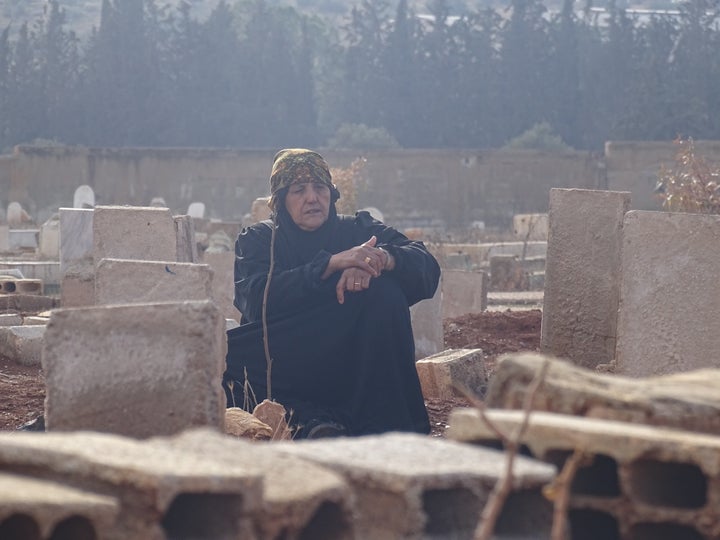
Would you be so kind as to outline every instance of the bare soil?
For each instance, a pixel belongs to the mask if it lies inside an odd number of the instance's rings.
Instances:
[[[539,351],[541,314],[541,310],[517,310],[519,311],[489,312],[467,315],[444,321],[445,347],[456,349],[463,348],[482,349],[488,371],[491,377],[495,361],[499,355],[510,352],[531,351]],[[0,356],[0,430],[14,430],[23,424],[43,414],[43,405],[45,390],[43,374],[40,368],[21,366]],[[430,417],[433,436],[442,436],[446,428],[449,414],[456,407],[470,405],[463,397],[447,400],[429,399],[426,403]]]

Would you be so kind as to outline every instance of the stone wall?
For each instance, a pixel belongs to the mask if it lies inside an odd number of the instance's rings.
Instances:
[[[174,213],[185,213],[190,202],[199,201],[206,203],[208,217],[238,221],[249,212],[254,199],[268,194],[268,178],[274,150],[196,149],[97,149],[77,147],[37,147],[21,146],[15,148],[13,155],[0,158],[0,179],[8,178],[10,190],[0,195],[3,208],[11,201],[19,201],[38,221],[42,221],[58,208],[72,205],[74,189],[86,183],[95,190],[97,205],[148,205],[153,197],[162,196]],[[603,188],[604,172],[597,158],[584,152],[555,154],[533,151],[417,150],[367,151],[361,156],[367,159],[358,205],[380,207],[387,222],[402,227],[463,227],[472,221],[480,220],[491,226],[510,227],[513,214],[547,211],[548,192],[551,187]],[[354,151],[321,150],[332,167],[347,167],[359,154]]]

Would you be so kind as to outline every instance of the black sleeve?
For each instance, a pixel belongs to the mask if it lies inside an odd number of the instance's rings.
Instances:
[[[262,222],[245,229],[240,233],[236,241],[234,270],[235,292],[234,304],[248,322],[261,321],[264,291],[270,266],[270,250],[272,227],[268,222]],[[337,278],[322,280],[321,277],[327,267],[331,256],[329,252],[321,251],[309,263],[290,269],[280,267],[276,257],[268,296],[267,311],[269,318],[307,308],[322,300],[334,297]]]
[[[398,282],[405,294],[409,305],[413,305],[421,300],[430,298],[435,294],[440,278],[440,266],[435,258],[420,241],[413,241],[392,227],[387,226],[371,217],[368,212],[357,212],[355,221],[369,232],[368,237],[374,235],[378,238],[376,246],[385,249],[392,254],[395,260],[395,266],[393,270],[386,273]]]

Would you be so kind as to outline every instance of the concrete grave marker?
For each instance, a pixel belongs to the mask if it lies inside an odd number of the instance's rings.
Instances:
[[[141,438],[157,435],[170,435],[194,426],[222,428],[226,399],[220,383],[224,369],[226,349],[225,319],[210,301],[195,302],[124,305],[54,310],[45,331],[42,364],[46,383],[45,420],[48,431],[92,430]]]
[[[56,260],[59,258],[60,241],[59,235],[60,225],[59,214],[55,214],[41,226],[39,236],[39,253],[41,257]]]
[[[472,272],[460,270],[444,270],[442,282],[442,319],[456,317],[470,313],[479,313],[487,310],[488,286],[488,278],[486,272]]]
[[[78,209],[92,209],[95,205],[95,195],[92,187],[84,184],[77,187],[74,193],[73,200],[73,208]]]
[[[444,335],[442,321],[442,275],[435,294],[432,298],[423,300],[410,307],[411,320],[415,344],[415,356],[416,360],[436,354],[444,349]]]
[[[203,219],[205,216],[206,208],[204,202],[192,202],[188,207],[187,214],[192,218]]]

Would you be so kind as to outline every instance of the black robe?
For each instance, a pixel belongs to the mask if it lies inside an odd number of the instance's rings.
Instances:
[[[272,398],[290,410],[290,422],[299,429],[298,436],[303,437],[302,427],[318,420],[340,422],[354,435],[399,431],[428,433],[430,428],[416,369],[409,306],[434,295],[441,273],[438,263],[421,242],[412,241],[396,230],[374,219],[365,211],[353,216],[336,215],[332,205],[330,217],[320,229],[310,232],[299,230],[282,208],[276,233],[274,269],[267,302],[269,349],[272,360]],[[229,406],[243,406],[245,382],[249,383],[257,403],[266,398],[266,364],[263,341],[262,302],[270,261],[272,221],[264,221],[244,229],[236,241],[235,281],[235,305],[243,315],[241,326],[228,332],[227,368],[224,379]],[[358,292],[345,292],[345,304],[338,304],[335,288],[341,272],[337,272],[325,280],[321,279],[331,255],[364,243],[374,234],[377,238],[376,247],[382,247],[394,256],[395,268],[371,280],[369,289]]]

